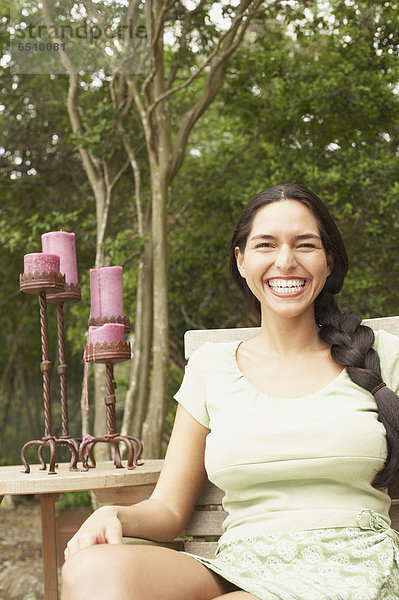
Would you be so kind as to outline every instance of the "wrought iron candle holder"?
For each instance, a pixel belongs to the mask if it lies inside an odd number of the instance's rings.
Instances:
[[[60,383],[61,416],[62,424],[62,434],[59,439],[68,440],[74,445],[77,455],[79,452],[79,445],[81,440],[76,439],[69,435],[68,410],[67,379],[68,365],[66,364],[65,351],[64,303],[75,303],[81,300],[81,287],[77,284],[69,284],[65,283],[64,291],[57,294],[50,293],[46,295],[47,302],[57,305],[57,323],[58,353],[59,363],[57,367]]]
[[[38,446],[38,456],[42,470],[46,470],[46,464],[43,458],[43,448],[47,446],[50,450],[49,474],[56,474],[55,468],[56,458],[56,446],[67,446],[71,453],[70,470],[77,470],[78,454],[78,441],[69,436],[66,385],[66,378],[67,366],[65,362],[65,350],[63,316],[63,303],[68,292],[66,288],[64,274],[53,272],[29,273],[20,275],[20,288],[21,292],[38,295],[40,310],[40,323],[42,354],[42,360],[40,367],[43,378],[44,426],[44,435],[41,440],[31,440],[24,445],[21,451],[21,459],[25,468],[25,473],[30,473],[30,467],[26,458],[26,450],[32,446]],[[47,304],[47,296],[52,299],[58,298],[58,294],[63,300],[59,303],[57,315],[60,363],[58,370],[60,377],[63,428],[63,435],[57,439],[52,432],[50,381],[50,372],[52,365],[49,360],[48,337]],[[78,290],[72,291],[76,299]]]
[[[89,467],[86,455],[90,456],[94,445],[100,442],[111,444],[114,449],[114,464],[116,468],[123,468],[119,447],[119,443],[123,442],[127,449],[128,454],[127,465],[127,469],[133,469],[140,464],[139,461],[142,454],[143,448],[142,442],[137,438],[131,435],[123,435],[118,433],[116,427],[116,412],[115,405],[116,401],[115,390],[117,385],[114,379],[114,364],[130,360],[131,356],[130,344],[126,341],[115,343],[113,342],[109,343],[105,342],[85,345],[84,350],[84,357],[87,362],[106,364],[106,394],[105,398],[107,426],[107,433],[103,437],[86,436],[80,445],[79,454],[83,469],[87,471]],[[135,453],[134,443],[137,445],[137,452]],[[95,462],[93,458],[93,465],[95,468]]]

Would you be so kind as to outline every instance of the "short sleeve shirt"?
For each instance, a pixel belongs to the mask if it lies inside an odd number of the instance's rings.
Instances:
[[[378,412],[374,397],[352,381],[345,369],[329,384],[319,391],[300,398],[276,398],[259,391],[243,376],[236,363],[236,350],[240,341],[221,343],[207,343],[195,352],[188,363],[182,384],[175,397],[196,420],[210,430],[206,440],[205,463],[209,479],[226,492],[223,503],[228,515],[224,524],[225,533],[220,541],[229,542],[239,538],[275,531],[354,526],[359,512],[366,507],[377,513],[389,524],[390,499],[386,490],[378,490],[370,485],[377,472],[383,468],[387,453],[385,428],[378,419]],[[399,338],[380,330],[375,336],[375,348],[379,354],[383,379],[395,392],[399,392]]]

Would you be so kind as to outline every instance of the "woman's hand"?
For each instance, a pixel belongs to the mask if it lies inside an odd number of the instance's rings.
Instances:
[[[122,543],[122,526],[117,514],[117,507],[113,506],[103,506],[97,510],[85,521],[77,532],[68,543],[64,555],[66,560],[78,551],[97,544],[118,544]]]

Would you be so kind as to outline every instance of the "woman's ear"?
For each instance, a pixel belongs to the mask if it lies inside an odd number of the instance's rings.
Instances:
[[[238,246],[235,249],[235,256],[238,270],[240,274],[244,279],[245,277],[244,255],[241,252]]]

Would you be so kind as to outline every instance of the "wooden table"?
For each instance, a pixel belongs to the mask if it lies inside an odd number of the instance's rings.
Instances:
[[[146,460],[143,464],[132,470],[124,468],[116,469],[112,461],[97,463],[97,467],[86,472],[70,472],[68,463],[63,463],[56,465],[57,474],[49,475],[47,471],[40,470],[40,465],[31,465],[31,473],[27,474],[22,472],[22,466],[12,466],[0,467],[0,504],[4,495],[36,495],[40,498],[42,533],[42,549],[44,584],[44,600],[58,600],[57,553],[55,511],[55,501],[60,493],[78,491],[94,491],[100,502],[122,504],[132,504],[148,498],[158,479],[163,460]]]

